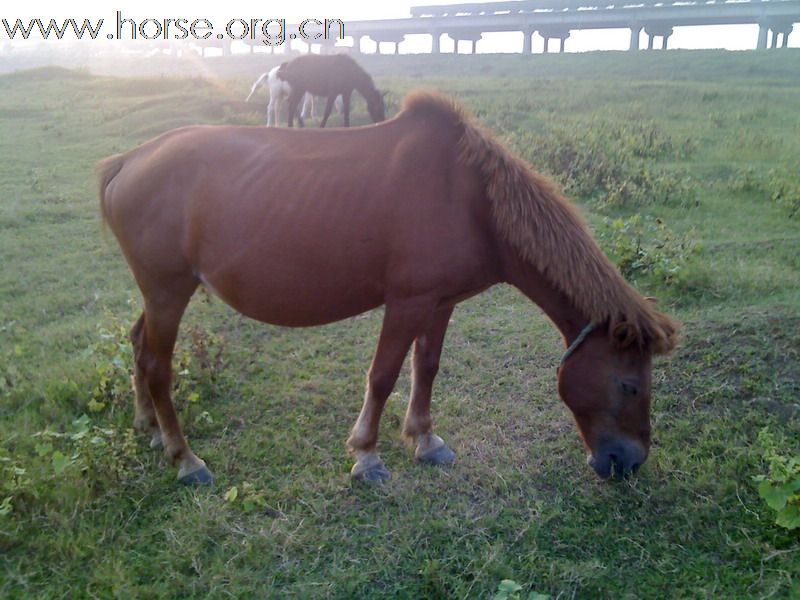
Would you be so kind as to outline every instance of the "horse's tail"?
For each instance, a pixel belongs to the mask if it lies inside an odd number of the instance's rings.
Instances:
[[[109,184],[113,179],[121,170],[124,164],[125,154],[117,154],[108,157],[100,161],[95,168],[95,172],[98,179],[98,190],[100,205],[100,212],[104,223],[108,224],[108,208],[106,202],[106,191]]]

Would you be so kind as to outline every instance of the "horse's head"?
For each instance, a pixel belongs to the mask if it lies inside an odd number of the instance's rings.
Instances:
[[[373,122],[377,123],[385,120],[385,108],[384,97],[387,92],[381,93],[376,89],[374,92],[367,95],[365,97],[369,114],[373,121]]]
[[[563,401],[571,409],[585,444],[590,452],[588,463],[602,479],[621,478],[636,471],[647,458],[650,445],[651,351],[644,349],[638,338],[638,329],[628,323],[619,323],[610,332],[607,327],[595,327],[568,350],[558,372],[558,391]]]

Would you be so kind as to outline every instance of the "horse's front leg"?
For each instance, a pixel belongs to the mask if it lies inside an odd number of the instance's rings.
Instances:
[[[387,303],[381,332],[377,348],[368,374],[366,391],[363,406],[346,445],[357,460],[351,471],[351,476],[355,479],[369,481],[384,481],[390,479],[390,474],[382,462],[376,449],[379,423],[385,403],[394,386],[406,355],[413,340],[428,327],[433,311],[433,302],[407,300],[394,303]]]
[[[293,127],[295,115],[299,117],[300,126],[302,127],[303,123],[302,117],[298,113],[298,109],[300,105],[300,102],[304,94],[304,91],[297,88],[292,88],[288,98],[288,127]]]
[[[332,95],[327,98],[324,114],[320,127],[323,128],[325,127],[328,120],[332,111],[336,96]]]
[[[454,461],[455,455],[439,436],[433,433],[430,412],[432,385],[438,371],[440,357],[446,332],[453,307],[437,310],[429,328],[415,340],[412,362],[412,390],[404,422],[403,435],[416,443],[415,458],[421,462],[437,465],[449,464]]]

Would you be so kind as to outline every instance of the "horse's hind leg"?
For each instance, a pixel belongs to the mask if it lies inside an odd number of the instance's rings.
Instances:
[[[390,475],[380,458],[376,449],[379,422],[385,403],[395,384],[404,359],[414,338],[427,327],[432,311],[431,303],[426,301],[407,301],[400,303],[387,303],[383,324],[378,344],[368,375],[366,392],[362,408],[347,443],[356,460],[350,475],[355,479],[370,481],[384,481],[389,479]]]
[[[439,436],[432,433],[432,423],[430,412],[432,385],[439,368],[439,362],[446,331],[453,308],[449,307],[436,312],[429,328],[415,340],[412,362],[412,391],[405,418],[403,435],[416,443],[415,457],[418,461],[436,465],[449,464],[454,461],[455,455]]]
[[[341,95],[342,99],[342,113],[345,127],[350,127],[350,108],[351,102],[352,92]]]
[[[184,483],[211,483],[213,477],[203,461],[192,452],[183,435],[170,395],[172,376],[171,362],[180,321],[187,304],[198,283],[193,278],[171,286],[171,290],[159,289],[150,296],[145,295],[144,328],[141,344],[137,358],[137,367],[141,372],[150,394],[160,430],[165,454],[171,462],[179,466],[178,479]]]
[[[145,378],[144,372],[139,365],[139,360],[144,342],[145,316],[143,312],[132,328],[130,334],[130,339],[133,346],[134,366],[134,373],[132,380],[135,396],[135,406],[134,429],[141,432],[152,436],[150,446],[155,449],[163,446],[161,434],[151,396]]]

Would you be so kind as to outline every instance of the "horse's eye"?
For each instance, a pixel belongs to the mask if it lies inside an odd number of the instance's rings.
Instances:
[[[624,380],[620,378],[615,375],[612,375],[612,380],[622,394],[628,396],[636,396],[639,392],[638,381],[634,379],[630,379]]]

